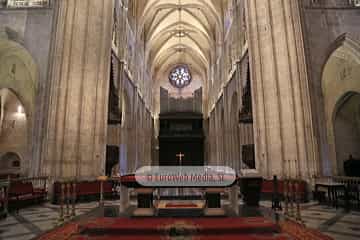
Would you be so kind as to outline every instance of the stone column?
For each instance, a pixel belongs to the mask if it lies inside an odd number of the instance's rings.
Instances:
[[[211,142],[211,153],[212,153],[211,157],[212,161],[212,165],[216,165],[217,163],[218,154],[217,147],[217,113],[216,108],[214,108],[211,114],[212,124],[212,133]]]
[[[224,124],[223,133],[224,135],[223,140],[224,148],[223,146],[224,156],[224,160],[223,164],[224,166],[233,167],[232,150],[233,141],[232,137],[231,120],[231,95],[230,97],[226,87],[224,90]]]
[[[129,192],[127,187],[121,184],[120,187],[120,197],[119,212],[121,213],[125,213],[125,212],[129,206]]]
[[[92,177],[104,174],[105,168],[105,156],[107,129],[107,118],[110,62],[112,29],[113,1],[109,0],[100,1],[96,0],[59,0],[55,2],[55,25],[52,46],[52,61],[50,65],[50,79],[51,83],[48,122],[48,133],[44,155],[43,173],[54,178],[65,177]]]
[[[264,176],[270,177],[274,174],[281,176],[282,172],[282,164],[284,160],[289,160],[293,163],[290,174],[294,175],[299,167],[304,177],[308,177],[310,166],[315,161],[313,132],[310,114],[310,104],[308,82],[306,71],[304,48],[301,28],[299,4],[298,0],[291,1],[277,0],[247,0],[247,9],[250,60],[252,79],[252,90],[254,122],[254,132],[257,166]],[[296,159],[300,166],[294,164]]]
[[[230,200],[229,198],[233,211],[234,209],[234,212],[237,216],[239,213],[239,191],[238,193],[239,188],[238,184],[234,184],[230,189]]]
[[[134,91],[135,97],[135,106],[134,111],[135,117],[133,121],[134,125],[134,130],[135,134],[134,141],[135,160],[134,165],[134,172],[141,164],[141,143],[141,139],[140,135],[142,131],[142,127],[141,120],[142,116],[140,115],[142,114],[140,102],[140,97],[138,94],[137,86]]]
[[[129,147],[130,139],[132,128],[130,105],[125,105],[123,112],[125,121],[122,123],[122,127],[120,132],[121,136],[121,143],[125,150],[125,154],[121,154],[121,158],[124,157],[127,159],[121,159],[120,171],[120,175],[123,175],[132,172],[132,168],[130,159],[131,157],[130,152],[131,152]],[[120,184],[119,194],[120,196],[119,213],[122,214],[126,212],[126,210],[129,206],[130,197],[128,188],[122,184]],[[124,85],[123,83],[125,74],[124,67],[123,63],[121,63],[121,69],[120,67],[121,72],[122,90]],[[129,104],[123,97],[124,104]],[[123,89],[122,91],[123,95],[124,93]]]
[[[129,124],[131,125],[129,126],[127,126],[127,133],[128,131],[127,138],[127,151],[128,157],[127,155],[128,168],[130,173],[134,173],[136,169],[136,126],[133,122]]]
[[[215,165],[220,165],[222,162],[222,132],[221,115],[221,110],[218,104],[215,108],[216,122],[215,124],[216,130],[216,143],[215,141],[216,147],[216,160]]]
[[[225,146],[226,164],[226,166],[233,168],[234,168],[234,151],[233,153],[234,145],[233,130],[231,127],[231,120],[229,119],[227,130],[227,136],[225,144],[226,148]]]
[[[141,147],[141,159],[140,166],[142,166],[147,165],[146,154],[145,155],[146,149],[147,132],[146,123],[146,118],[147,120],[146,114],[147,114],[144,102],[142,102],[142,129],[141,127],[142,131],[140,136],[141,138],[141,139],[140,143],[142,144]]]
[[[146,146],[146,151],[145,156],[147,163],[146,161],[146,165],[151,165],[152,163],[151,158],[152,160],[152,155],[151,151],[152,145],[152,139],[151,122],[151,114],[149,110],[147,113],[146,126],[147,124],[147,136],[145,144]]]

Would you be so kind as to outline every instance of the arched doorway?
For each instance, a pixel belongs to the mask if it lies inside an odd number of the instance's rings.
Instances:
[[[340,99],[334,112],[333,124],[334,132],[335,144],[336,156],[338,167],[338,172],[340,175],[344,175],[344,161],[349,159],[350,155],[355,159],[360,159],[360,97],[360,93],[350,92],[352,93],[346,93],[344,97]]]
[[[19,154],[23,156],[28,156],[29,154],[27,130],[28,126],[28,123],[24,105],[22,103],[18,97],[12,90],[5,88],[0,89],[0,155],[5,154],[1,157],[0,166],[0,174],[19,174],[25,172],[25,168],[28,164],[28,162],[22,166],[21,170],[20,165],[14,168],[9,161]]]
[[[18,43],[5,39],[0,39],[0,90],[2,110],[1,121],[0,152],[15,152],[22,156],[21,173],[27,175],[38,170],[40,167],[38,162],[32,160],[32,155],[33,119],[35,108],[36,87],[38,74],[36,65],[33,59],[26,49]]]
[[[333,174],[344,175],[343,163],[351,154],[355,157],[360,158],[359,150],[358,149],[360,136],[359,117],[360,100],[359,96],[360,90],[360,44],[344,35],[335,42],[335,50],[332,51],[324,66],[322,81],[322,90],[326,123],[327,138],[329,151],[328,159],[324,159],[322,168],[331,169]]]

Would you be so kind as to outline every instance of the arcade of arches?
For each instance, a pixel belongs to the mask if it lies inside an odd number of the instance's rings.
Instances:
[[[360,31],[356,24],[360,22],[358,6],[352,5],[354,1],[342,1],[349,5],[345,8],[339,1],[323,1],[207,0],[108,0],[66,1],[54,0],[45,8],[21,8],[15,11],[3,8],[0,13],[0,158],[1,174],[18,174],[22,176],[50,176],[52,180],[64,177],[91,178],[103,175],[115,175],[133,172],[140,166],[164,164],[163,151],[172,156],[183,151],[189,165],[197,156],[202,164],[231,166],[239,175],[251,168],[267,179],[275,175],[282,177],[286,168],[288,174],[312,182],[315,177],[345,174],[343,164],[350,157],[360,160]],[[196,145],[182,148],[189,141]]]

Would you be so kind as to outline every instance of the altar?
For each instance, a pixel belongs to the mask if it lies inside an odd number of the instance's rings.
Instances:
[[[226,189],[221,187],[215,188],[206,188],[194,186],[191,188],[197,188],[202,194],[201,199],[185,200],[173,199],[163,200],[157,196],[158,191],[165,188],[163,187],[144,187],[139,185],[136,181],[134,175],[125,175],[127,176],[122,176],[120,180],[122,185],[128,188],[132,188],[136,192],[137,208],[132,215],[137,216],[155,216],[159,211],[167,209],[167,210],[172,209],[173,210],[176,208],[191,209],[197,210],[201,209],[205,215],[217,216],[224,215],[225,213],[221,206],[221,195]],[[186,187],[180,186],[174,186],[174,188],[178,189],[182,189]],[[187,204],[182,204],[186,201],[190,202]],[[194,205],[193,203],[194,201],[198,202]]]
[[[218,167],[217,172],[209,171],[209,167],[199,167],[199,169],[192,167],[186,168],[184,165],[181,169],[178,167],[165,167],[160,169],[169,174],[167,178],[161,178],[158,172],[149,173],[143,174],[140,170],[140,174],[130,174],[120,177],[120,182],[122,186],[132,190],[133,188],[136,193],[137,207],[132,215],[136,216],[151,216],[158,215],[159,212],[174,212],[175,209],[201,211],[202,215],[211,216],[221,216],[225,214],[221,201],[221,197],[227,188],[230,188],[237,192],[238,189],[236,176],[234,172],[224,168],[227,172],[219,179],[213,179],[221,173]],[[175,168],[179,171],[183,171],[184,175],[188,177],[181,180],[175,178],[172,174]],[[178,194],[174,195],[162,196],[161,193],[165,190],[171,190]],[[186,195],[183,191],[189,191],[193,193],[197,191],[197,195]],[[200,173],[201,168],[207,169],[206,175]],[[236,197],[234,204],[239,200]],[[178,178],[182,177],[179,174]]]

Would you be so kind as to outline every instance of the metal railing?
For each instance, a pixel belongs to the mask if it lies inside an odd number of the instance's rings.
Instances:
[[[302,193],[300,190],[300,186],[302,182],[303,184],[303,180],[299,178],[286,178],[282,181],[284,181],[284,188],[283,192],[284,196],[284,213],[285,217],[292,219],[301,224],[303,224],[301,212],[301,208],[300,203],[303,196],[302,197]]]
[[[342,186],[336,189],[332,189],[327,191],[322,191],[322,196],[318,195],[320,194],[315,188],[315,192],[318,198],[320,197],[319,201],[325,201],[331,204],[332,200],[336,202],[335,206],[337,207],[338,200],[343,202],[345,208],[348,209],[356,207],[358,209],[360,209],[360,177],[336,176],[330,176],[328,177],[319,178],[315,179],[315,185],[320,183],[321,184],[337,184],[333,186]]]
[[[60,225],[62,223],[67,219],[68,219],[72,218],[76,216],[75,207],[77,195],[76,197],[76,181],[59,181],[60,187],[60,202],[59,200],[60,208],[58,221]]]
[[[355,177],[339,176],[333,176],[332,179],[334,182],[342,183],[348,185],[348,184],[353,185],[360,185],[360,177]]]

